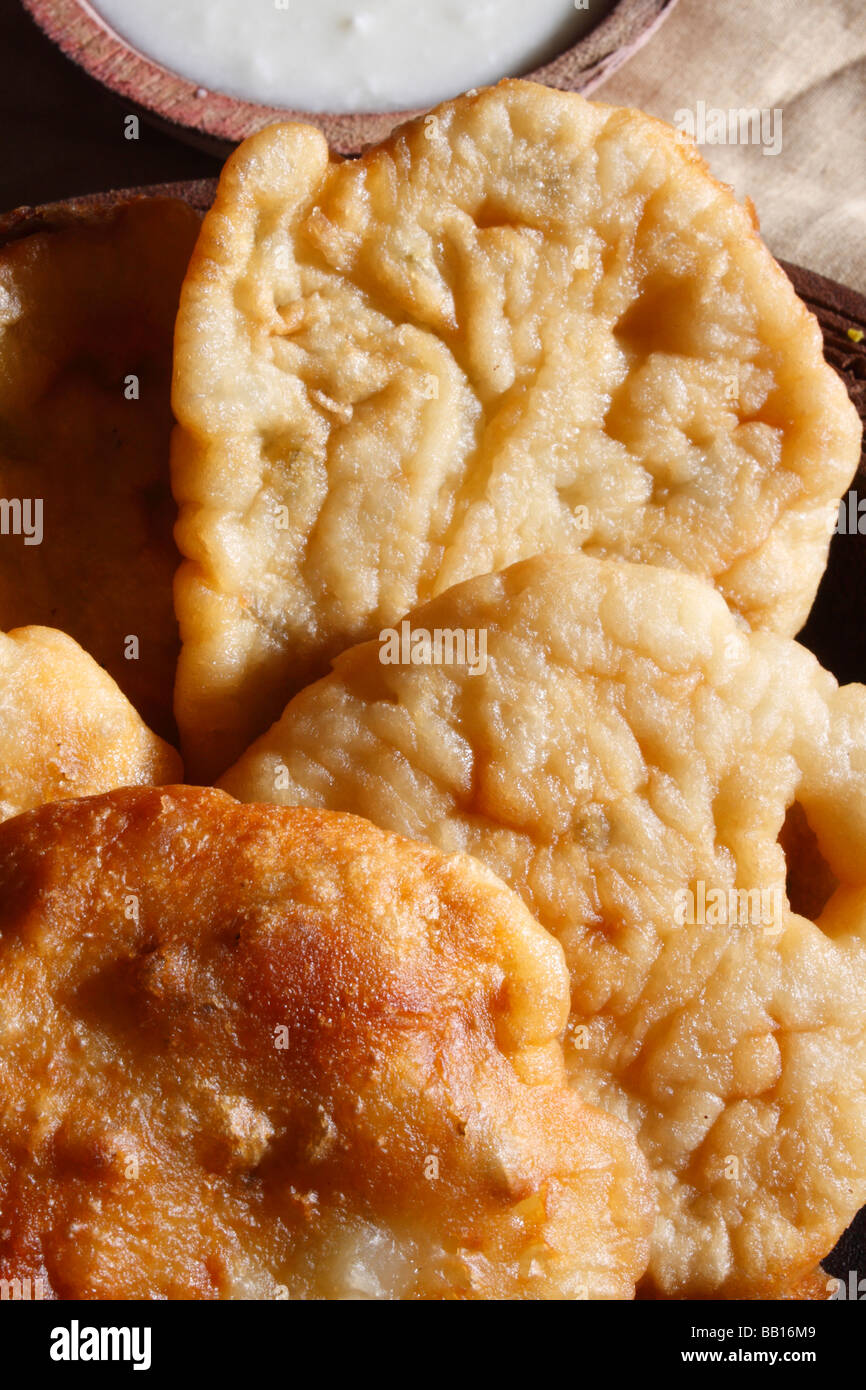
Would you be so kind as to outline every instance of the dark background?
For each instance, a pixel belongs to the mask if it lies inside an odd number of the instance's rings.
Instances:
[[[132,109],[78,69],[41,32],[16,0],[0,0],[0,128],[4,132],[0,152],[0,213],[22,204],[36,204],[109,189],[217,175],[221,162],[143,121],[138,142],[124,139],[123,119]]]

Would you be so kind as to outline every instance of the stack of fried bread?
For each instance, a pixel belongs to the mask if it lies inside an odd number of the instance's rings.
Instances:
[[[354,160],[338,159],[312,126],[270,125],[231,156],[205,222],[175,200],[147,199],[9,242],[0,259],[0,715],[0,1278],[39,1281],[52,1298],[442,1299],[823,1298],[833,1286],[819,1267],[866,1198],[866,686],[840,686],[797,641],[824,572],[837,510],[858,466],[861,425],[811,316],[759,237],[752,212],[713,179],[691,143],[649,116],[511,80],[445,105]]]

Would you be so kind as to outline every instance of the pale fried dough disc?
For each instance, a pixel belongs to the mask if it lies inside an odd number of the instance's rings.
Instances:
[[[108,674],[67,635],[54,630],[32,627],[0,635],[0,821],[53,801],[91,795],[128,785],[155,785],[178,780],[183,771],[177,753],[150,731]]]
[[[174,401],[180,425],[173,465],[184,556],[176,594],[183,642],[175,709],[196,776],[214,777],[275,719],[291,694],[326,671],[331,657],[456,582],[554,547],[653,562],[708,576],[749,623],[793,635],[805,619],[824,567],[837,499],[857,468],[860,423],[840,381],[823,360],[821,332],[756,234],[752,214],[710,176],[694,147],[657,120],[533,84],[513,81],[443,106],[353,162],[330,159],[321,133],[302,125],[268,127],[231,158],[192,262],[178,322]]]
[[[59,1298],[629,1298],[647,1259],[653,1212],[649,1174],[628,1126],[583,1102],[565,1085],[560,1035],[568,1013],[568,981],[560,947],[510,891],[479,863],[387,834],[355,817],[242,805],[212,789],[129,790],[41,809],[0,829],[0,1278],[41,1278]]]
[[[657,1176],[661,1209],[650,1267],[653,1287],[672,1296],[745,1296],[789,1284],[829,1251],[866,1196],[866,688],[840,687],[802,646],[771,633],[748,634],[705,581],[659,568],[564,555],[541,557],[456,587],[411,615],[410,633],[486,633],[487,667],[382,664],[386,644],[362,644],[339,657],[330,676],[295,697],[280,720],[221,783],[242,799],[295,802],[356,811],[389,828],[474,854],[503,877],[563,944],[572,977],[572,1014],[566,1052],[571,1078],[583,1096],[629,1118]],[[786,899],[786,856],[778,841],[787,813],[799,847],[796,879],[825,884],[825,904]]]
[[[15,532],[15,513],[0,538],[0,629],[40,624],[66,631],[106,668],[143,717],[159,734],[173,738],[172,694],[179,643],[171,590],[178,557],[171,535],[176,513],[171,494],[168,457],[171,427],[170,386],[173,328],[181,283],[201,219],[181,201],[155,198],[136,201],[114,212],[79,215],[71,224],[24,237],[0,248],[0,499],[42,504],[44,536],[34,545]]]

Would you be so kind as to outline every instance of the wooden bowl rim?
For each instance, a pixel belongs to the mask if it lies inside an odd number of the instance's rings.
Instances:
[[[155,62],[126,41],[84,0],[22,0],[22,4],[43,32],[75,63],[111,91],[168,124],[179,135],[198,133],[199,138],[217,147],[233,145],[266,125],[278,121],[301,121],[319,126],[334,149],[346,155],[385,138],[392,129],[422,112],[423,108],[375,113],[316,113],[258,104],[206,89]],[[609,12],[584,36],[549,63],[525,75],[529,79],[565,90],[588,92],[646,42],[675,6],[678,0],[616,0]]]

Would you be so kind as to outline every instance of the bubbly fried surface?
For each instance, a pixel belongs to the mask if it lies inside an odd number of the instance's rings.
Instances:
[[[755,1300],[766,1301],[829,1301],[838,1284],[837,1280],[830,1275],[819,1265],[793,1281],[775,1287],[763,1285],[757,1293],[750,1296]],[[645,1288],[639,1296],[643,1299],[654,1299],[658,1297],[657,1291]]]
[[[50,629],[31,627],[0,635],[0,821],[53,801],[92,795],[125,785],[156,785],[177,780],[183,774],[178,754],[149,730],[108,674],[68,636]]]
[[[804,1276],[794,1284],[774,1295],[778,1301],[828,1301],[831,1297],[837,1281],[819,1266]]]
[[[0,629],[39,624],[65,630],[106,668],[151,728],[173,739],[172,693],[179,642],[171,589],[178,558],[171,534],[176,515],[169,481],[170,387],[173,327],[182,280],[199,226],[199,215],[178,200],[142,199],[111,214],[96,214],[67,227],[29,236],[0,248],[0,499],[42,502],[44,535],[41,544],[29,545],[10,523],[0,540]],[[138,638],[137,657],[127,639]]]
[[[332,675],[295,697],[279,722],[222,781],[235,796],[352,810],[400,832],[473,853],[505,879],[563,944],[573,981],[566,1058],[572,1081],[584,1097],[630,1119],[657,1178],[661,1208],[650,1266],[651,1287],[671,1296],[752,1296],[788,1285],[827,1253],[866,1197],[866,688],[838,686],[804,648],[772,633],[747,634],[709,585],[691,576],[619,562],[550,554],[458,586],[411,615],[411,630],[486,632],[487,670],[473,676],[467,667],[382,664],[379,643],[363,644],[338,657]],[[810,853],[818,867],[788,866],[779,838],[787,819],[800,857]],[[797,879],[810,884],[808,907],[799,900]],[[825,882],[826,903],[813,899],[817,882]]]
[[[821,332],[756,234],[752,213],[712,178],[693,146],[656,119],[529,83],[511,81],[443,106],[352,162],[330,158],[321,133],[305,126],[270,127],[243,145],[228,163],[192,262],[178,322],[174,402],[180,425],[172,463],[184,556],[176,593],[183,640],[175,707],[194,775],[211,780],[277,717],[290,695],[327,670],[332,656],[457,582],[554,547],[653,562],[709,577],[750,624],[794,634],[804,622],[823,570],[838,499],[857,467],[861,426],[841,382],[823,360]]]
[[[127,790],[41,809],[0,828],[0,1278],[40,1278],[60,1298],[629,1298],[648,1254],[652,1217],[650,1176],[626,1125],[582,1102],[565,1086],[559,1035],[567,1015],[567,977],[560,948],[509,890],[479,864],[386,834],[358,818],[242,805],[214,790]]]

